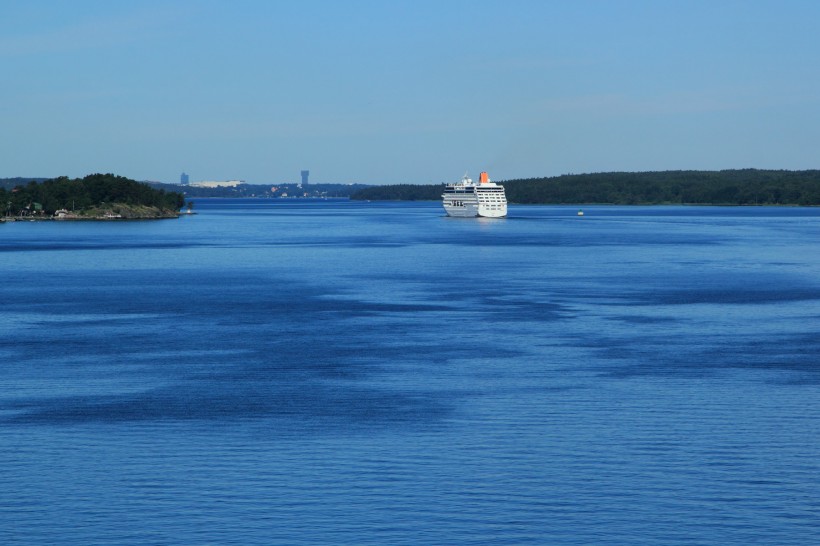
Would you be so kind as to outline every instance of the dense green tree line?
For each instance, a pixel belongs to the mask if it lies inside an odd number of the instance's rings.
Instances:
[[[12,178],[0,178],[0,188],[4,188],[9,190],[15,187],[25,185],[32,181],[37,182],[42,182],[48,179],[46,178],[39,178],[17,177]]]
[[[79,211],[108,205],[119,204],[154,207],[166,211],[178,211],[184,205],[184,198],[181,194],[152,188],[145,184],[123,177],[110,174],[92,174],[80,179],[71,179],[64,177],[46,180],[40,183],[33,181],[25,185],[16,187],[11,190],[0,188],[0,202],[5,210],[5,214],[15,215],[32,213],[36,211],[49,216],[59,209],[63,209]]]
[[[545,204],[703,204],[726,205],[820,205],[820,170],[794,171],[745,169],[743,170],[699,171],[621,172],[568,175],[503,181],[508,201],[512,203]],[[372,187],[355,193],[352,199],[389,200],[440,200],[443,185],[401,185]]]
[[[568,203],[657,204],[716,204],[741,205],[820,205],[820,171],[783,171],[746,169],[740,170],[706,171],[675,171],[628,173],[602,173],[507,181],[505,185],[510,201],[520,203]]]

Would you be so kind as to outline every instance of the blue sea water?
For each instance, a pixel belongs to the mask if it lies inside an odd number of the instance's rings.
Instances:
[[[820,539],[820,208],[586,207],[583,218],[571,207],[511,206],[507,220],[447,219],[437,203],[394,204],[311,200],[198,200],[193,215],[174,220],[134,222],[19,222],[0,225],[0,544],[750,544],[807,545]]]

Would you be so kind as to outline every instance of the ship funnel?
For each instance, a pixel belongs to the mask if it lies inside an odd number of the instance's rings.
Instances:
[[[480,175],[479,180],[481,184],[488,183],[489,181],[488,173],[486,172],[481,172]]]

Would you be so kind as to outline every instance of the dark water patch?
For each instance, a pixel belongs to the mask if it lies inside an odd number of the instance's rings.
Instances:
[[[511,322],[524,321],[554,321],[570,319],[576,316],[567,305],[549,302],[527,301],[512,301],[506,298],[501,299],[492,297],[487,297],[478,301],[478,305],[483,305],[482,311],[490,320]]]
[[[249,291],[247,282],[202,292],[202,296],[179,305],[167,303],[167,285],[146,283],[137,299],[125,297],[118,303],[117,293],[130,294],[135,288],[112,283],[93,290],[90,299],[71,294],[77,300],[47,305],[48,317],[36,314],[26,328],[14,332],[10,361],[27,362],[29,377],[48,377],[52,365],[64,369],[69,382],[78,382],[96,367],[99,378],[115,375],[119,365],[119,376],[133,386],[170,383],[174,386],[152,388],[143,395],[129,394],[106,400],[71,397],[28,401],[28,405],[13,404],[4,408],[24,412],[16,421],[64,423],[107,420],[207,419],[256,417],[295,418],[329,421],[325,408],[339,421],[369,418],[375,422],[439,416],[446,408],[435,391],[419,390],[409,393],[365,387],[350,383],[389,371],[395,366],[446,364],[448,358],[481,354],[491,348],[487,342],[466,347],[443,348],[424,340],[390,328],[390,317],[412,316],[415,321],[421,313],[450,311],[442,305],[378,303],[328,298],[325,293],[303,286],[293,291]],[[344,325],[348,319],[379,321],[352,335]],[[345,380],[345,387],[329,386],[329,381]],[[71,368],[82,367],[83,374],[71,376]],[[86,312],[74,320],[78,305]],[[139,369],[128,367],[141,362]]]
[[[650,324],[668,324],[680,322],[680,319],[669,316],[651,316],[629,315],[621,315],[619,316],[604,317],[608,320],[616,321],[633,324],[643,325]]]
[[[753,264],[744,264],[740,267],[732,267],[708,261],[695,261],[688,263],[679,260],[673,266],[657,272],[648,271],[645,261],[625,265],[636,268],[630,275],[600,271],[601,276],[579,277],[579,287],[565,292],[573,297],[586,298],[591,295],[612,300],[612,305],[659,306],[671,306],[697,304],[732,305],[786,303],[820,300],[820,286],[804,274],[793,274],[773,268],[764,270]]]
[[[159,250],[177,250],[213,246],[209,244],[198,242],[162,241],[147,242],[143,241],[136,241],[125,239],[97,241],[33,241],[0,243],[0,253],[7,252],[38,252],[96,250],[115,250],[120,251],[124,249]]]
[[[364,316],[380,315],[385,314],[417,313],[450,311],[454,310],[454,307],[442,304],[387,302],[377,302],[361,300],[344,299],[342,300],[322,300],[313,304],[308,306],[308,310],[318,310],[324,312],[332,310],[336,312],[340,312]]]
[[[186,241],[160,241],[150,242],[122,239],[90,241],[86,240],[74,241],[33,241],[0,243],[0,253],[88,251],[156,250],[179,250],[203,248],[227,248],[234,249],[245,248],[249,249],[256,248],[263,249],[292,248],[401,248],[408,245],[403,242],[392,242],[374,237],[332,237],[316,238],[311,241],[292,241],[272,240],[259,236],[245,241],[225,243],[219,240],[200,241],[196,242]]]
[[[547,321],[567,319],[575,316],[575,312],[570,305],[555,301],[555,294],[540,294],[535,290],[525,295],[511,289],[501,290],[496,282],[492,288],[485,288],[479,283],[469,285],[468,289],[449,289],[433,288],[427,297],[428,301],[450,302],[459,310],[486,316],[490,320],[529,320],[534,319]]]
[[[315,237],[308,241],[303,240],[293,241],[268,240],[264,238],[248,241],[243,244],[232,243],[229,248],[248,248],[271,249],[281,248],[288,249],[366,249],[377,248],[398,249],[410,246],[410,243],[387,241],[373,237],[338,236],[340,237]],[[209,245],[213,247],[222,245]]]
[[[290,385],[257,382],[232,385],[216,385],[206,382],[119,396],[73,397],[21,401],[11,404],[5,404],[3,409],[20,413],[4,419],[7,424],[32,424],[59,425],[94,422],[109,423],[138,421],[191,420],[211,420],[215,421],[268,418],[299,421],[329,427],[360,423],[392,425],[403,423],[418,424],[442,419],[452,411],[451,399],[428,393],[407,393],[365,388],[349,385],[300,384]]]
[[[342,248],[357,249],[380,248],[398,249],[410,246],[409,244],[405,243],[382,241],[378,241],[367,238],[364,239],[341,242],[337,240],[333,240],[321,243],[316,242],[305,244],[299,244],[293,245],[303,248]],[[288,246],[277,243],[268,246]]]
[[[694,246],[717,245],[725,244],[725,240],[707,236],[643,234],[639,235],[631,234],[605,234],[597,233],[593,236],[585,237],[581,234],[558,233],[535,238],[498,234],[498,235],[476,237],[456,243],[458,247],[491,247],[550,248],[591,248],[606,247],[663,246],[679,246],[683,245]],[[454,245],[453,241],[443,239],[427,241],[432,244]]]
[[[307,321],[329,316],[348,317],[449,311],[452,306],[426,302],[378,302],[355,299],[340,300],[336,294],[290,279],[281,279],[249,274],[235,275],[228,284],[223,277],[210,278],[206,275],[189,273],[184,270],[172,275],[148,271],[139,273],[140,283],[134,283],[130,272],[107,272],[101,273],[82,271],[73,275],[57,274],[53,277],[55,285],[32,287],[22,277],[9,282],[16,295],[8,308],[21,313],[39,313],[50,316],[83,314],[83,320],[77,323],[51,321],[45,318],[43,323],[54,327],[89,326],[94,319],[84,314],[100,314],[100,321],[118,320],[116,315],[124,315],[127,321],[131,315],[156,315],[170,320],[174,316],[209,317],[222,323],[260,324],[298,315]]]
[[[794,374],[786,382],[808,384],[820,380],[820,339],[810,335],[770,335],[762,338],[749,334],[745,336],[715,336],[703,339],[695,343],[682,344],[674,339],[661,335],[631,336],[627,339],[601,338],[585,345],[594,349],[606,365],[597,372],[607,376],[622,378],[645,376],[707,377],[719,372],[732,369],[783,372]]]
[[[811,287],[759,289],[747,287],[735,286],[718,289],[702,289],[696,288],[681,290],[655,291],[638,295],[635,299],[642,300],[649,304],[675,305],[698,304],[713,304],[718,305],[733,304],[761,304],[820,300],[820,289]]]

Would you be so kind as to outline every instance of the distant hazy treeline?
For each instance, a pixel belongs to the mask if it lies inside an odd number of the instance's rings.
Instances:
[[[820,170],[795,171],[744,169],[740,170],[705,171],[618,172],[570,175],[503,181],[508,199],[511,203],[540,204],[697,204],[732,205],[820,205]],[[351,199],[370,200],[437,200],[441,198],[444,185],[398,185],[366,188],[352,195]]]
[[[127,205],[152,207],[166,211],[178,211],[185,203],[182,195],[152,188],[145,184],[123,177],[110,174],[93,174],[80,179],[70,179],[66,177],[60,177],[39,182],[33,180],[24,185],[19,185],[10,190],[0,187],[0,201],[6,214],[15,215],[25,215],[37,213],[50,215],[59,209],[81,211],[107,205],[123,204]]]
[[[149,186],[159,189],[184,193],[186,198],[241,198],[262,197],[266,198],[279,197],[310,197],[347,198],[354,192],[367,186],[360,184],[337,184],[315,183],[303,186],[292,183],[280,184],[276,186],[255,184],[240,184],[236,186],[214,187],[202,187],[186,185],[169,184],[156,182],[148,182]]]

